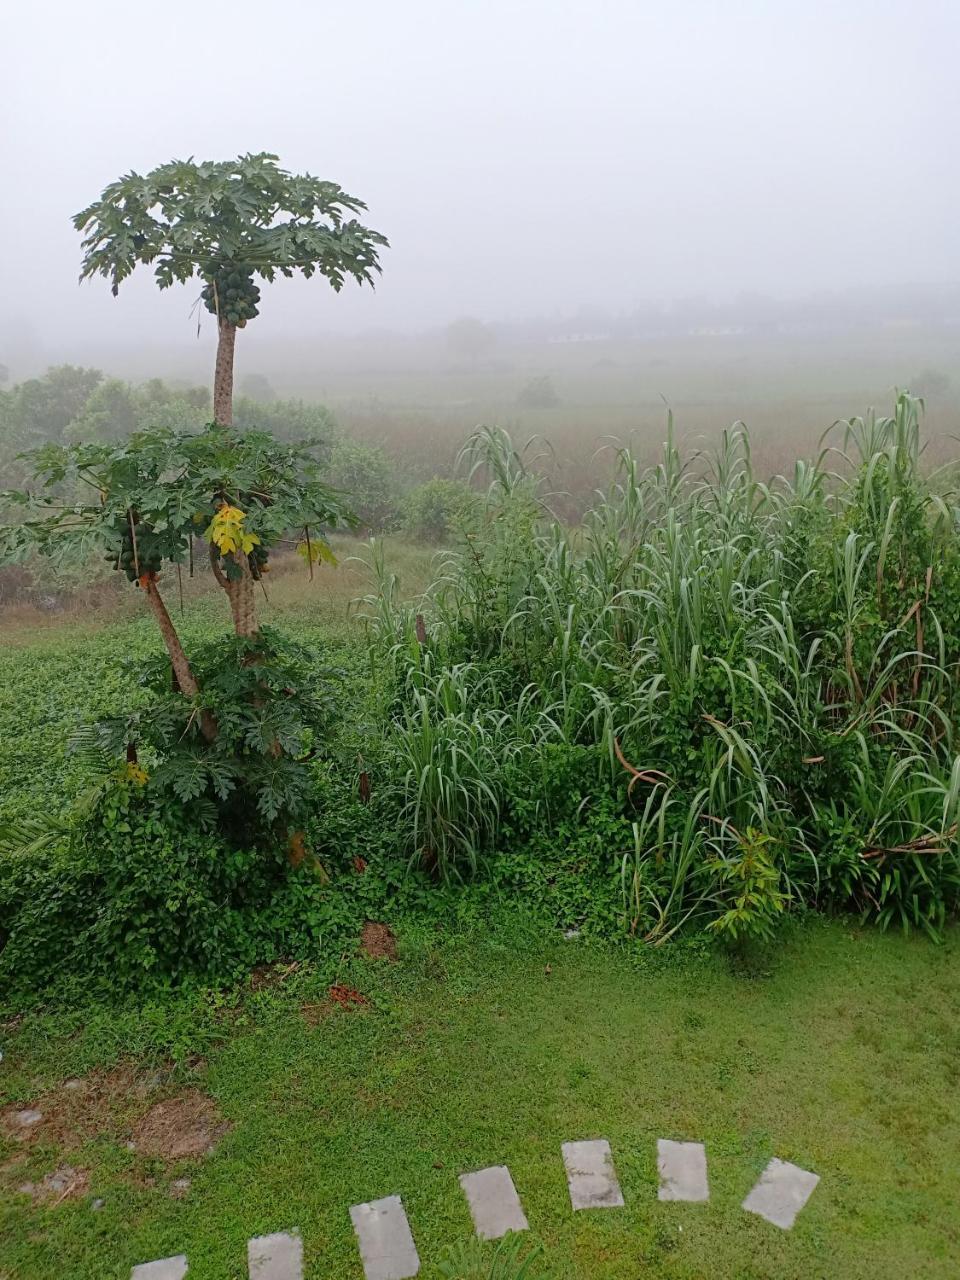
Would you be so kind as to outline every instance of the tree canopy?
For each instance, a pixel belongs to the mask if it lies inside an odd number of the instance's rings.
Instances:
[[[372,283],[379,272],[378,250],[388,244],[386,238],[349,215],[366,210],[366,205],[333,182],[286,172],[271,153],[257,153],[222,162],[171,161],[143,175],[132,171],[106,187],[99,198],[74,216],[74,227],[84,234],[81,280],[99,275],[110,280],[114,294],[138,264],[152,265],[160,289],[201,275],[211,282],[225,264],[238,263],[270,282],[282,276],[323,274],[338,292],[349,275],[359,283]]]

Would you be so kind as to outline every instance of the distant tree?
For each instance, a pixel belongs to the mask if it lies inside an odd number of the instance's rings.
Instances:
[[[333,444],[330,455],[330,481],[344,496],[363,527],[374,532],[383,532],[394,524],[398,515],[399,495],[395,463],[381,447],[342,437]]]
[[[248,374],[241,383],[241,393],[247,398],[259,403],[269,403],[277,399],[276,392],[267,377],[261,374]]]
[[[461,480],[434,477],[410,491],[404,502],[402,521],[404,531],[415,540],[430,543],[443,543],[458,528],[467,526],[476,513],[480,500],[480,496]]]
[[[518,405],[523,408],[536,409],[547,409],[556,407],[560,402],[559,396],[550,377],[545,375],[530,379],[520,391],[517,398]]]
[[[5,386],[9,381],[9,368],[4,364],[0,362],[0,386]]]
[[[475,363],[492,351],[497,342],[497,336],[492,327],[473,317],[463,317],[448,325],[445,334],[446,344],[451,353],[458,359],[465,359]]]
[[[103,380],[103,375],[99,370],[63,365],[50,368],[42,377],[25,381],[10,389],[12,400],[11,414],[18,437],[18,447],[23,449],[43,443],[61,440],[68,426],[82,411],[90,396]]]
[[[922,397],[927,400],[934,400],[941,399],[949,392],[951,385],[951,378],[943,372],[933,368],[926,368],[913,379],[910,385],[910,389],[914,394]]]
[[[150,265],[160,289],[198,277],[203,281],[202,298],[208,310],[217,317],[218,337],[213,404],[215,421],[222,426],[232,424],[233,366],[236,331],[259,314],[260,291],[254,278],[272,282],[279,276],[323,274],[337,292],[348,277],[371,285],[380,269],[377,252],[388,243],[383,235],[344,215],[361,211],[367,206],[334,183],[305,175],[292,175],[278,166],[276,155],[260,152],[224,162],[171,161],[143,176],[133,172],[106,186],[99,199],[74,216],[74,226],[84,234],[81,280],[99,275],[111,280],[113,294],[139,264]]]

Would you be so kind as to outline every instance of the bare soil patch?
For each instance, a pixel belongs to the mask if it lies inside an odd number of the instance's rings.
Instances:
[[[361,934],[361,948],[365,954],[373,958],[384,958],[394,962],[398,959],[398,950],[396,937],[390,928],[385,924],[371,921],[367,921],[364,925]]]
[[[220,1137],[231,1127],[223,1118],[212,1098],[195,1088],[189,1088],[174,1096],[155,1103],[136,1124],[131,1135],[133,1149],[140,1155],[152,1156],[171,1161],[199,1157],[209,1154]]]

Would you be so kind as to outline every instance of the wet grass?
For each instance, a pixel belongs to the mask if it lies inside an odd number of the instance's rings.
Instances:
[[[33,1101],[72,1076],[129,1058],[161,1073],[151,1099],[197,1084],[212,1095],[232,1128],[206,1160],[165,1165],[126,1150],[123,1134],[139,1104],[126,1097],[113,1128],[71,1150],[36,1135],[25,1163],[0,1173],[0,1274],[7,1280],[124,1280],[137,1262],[186,1251],[193,1278],[240,1280],[248,1236],[298,1226],[304,1237],[308,1279],[359,1280],[362,1275],[347,1211],[351,1203],[401,1193],[422,1258],[424,1280],[436,1280],[444,1251],[472,1232],[456,1174],[494,1163],[508,1164],[550,1273],[571,1280],[633,1280],[640,1276],[735,1278],[955,1276],[960,1268],[960,1217],[955,1178],[960,1122],[955,1104],[960,1044],[957,934],[941,946],[818,921],[794,927],[771,954],[736,964],[721,953],[690,950],[638,954],[538,936],[514,920],[497,936],[464,935],[441,942],[400,929],[401,962],[345,960],[340,977],[369,997],[369,1006],[305,1019],[301,1005],[323,1003],[322,981],[303,968],[241,1000],[207,997],[88,1018],[31,1017],[3,1034],[0,1105]],[[627,1203],[624,1210],[571,1213],[559,1149],[563,1140],[608,1137]],[[791,1233],[741,1211],[740,1202],[773,1154],[817,1172],[823,1179]],[[708,1152],[711,1199],[709,1205],[660,1204],[656,1197],[656,1137],[703,1140]],[[90,1170],[89,1191],[54,1207],[37,1207],[14,1187],[65,1162]],[[184,1200],[170,1198],[171,1182],[192,1178]],[[0,1167],[22,1148],[6,1139],[0,1147]],[[180,1066],[164,1066],[171,1047]]]

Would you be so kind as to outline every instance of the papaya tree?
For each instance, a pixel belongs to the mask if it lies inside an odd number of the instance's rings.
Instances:
[[[377,251],[387,244],[385,237],[346,215],[365,210],[365,204],[333,182],[285,172],[271,153],[260,153],[225,162],[172,161],[144,175],[130,172],[105,188],[98,200],[74,216],[74,226],[83,233],[81,280],[101,275],[111,281],[113,295],[139,265],[149,265],[160,289],[199,278],[203,283],[201,298],[218,323],[218,339],[213,392],[214,422],[224,428],[232,426],[235,333],[259,314],[260,291],[254,280],[274,281],[278,277],[322,275],[337,292],[348,278],[371,285],[380,269]],[[256,561],[229,537],[219,516],[210,537],[210,558],[215,576],[228,597],[237,635],[254,635],[258,628],[255,600]],[[147,581],[148,596],[156,585]]]
[[[214,383],[214,421],[227,427],[232,423],[233,368],[236,333],[259,314],[261,292],[256,279],[272,282],[278,277],[322,275],[338,293],[348,278],[372,285],[380,269],[378,255],[387,238],[351,217],[367,206],[335,183],[281,170],[277,156],[260,152],[224,162],[171,161],[143,175],[131,171],[106,187],[99,198],[74,216],[74,227],[83,234],[81,280],[99,276],[110,279],[113,295],[139,265],[149,265],[161,290],[197,278],[203,282],[202,301],[217,320],[218,338]]]
[[[168,658],[164,669],[146,663],[135,676],[153,695],[147,707],[103,725],[102,743],[135,764],[137,743],[152,748],[151,773],[181,800],[211,799],[237,834],[253,827],[237,820],[238,808],[273,822],[280,816],[294,819],[307,782],[299,765],[327,711],[311,686],[317,663],[305,662],[289,642],[242,613],[244,596],[233,594],[235,636],[202,646],[198,663],[188,655],[160,590],[163,571],[173,571],[175,586],[194,571],[194,550],[200,537],[210,543],[214,573],[228,583],[241,557],[254,584],[263,581],[274,549],[295,546],[310,564],[332,558],[325,530],[356,523],[336,491],[330,489],[314,442],[283,443],[263,431],[228,432],[212,423],[199,432],[163,427],[147,429],[118,442],[46,445],[26,455],[36,487],[2,494],[2,502],[21,510],[21,518],[0,529],[0,560],[22,559],[35,552],[56,562],[87,561],[97,552],[139,589],[157,624]]]
[[[98,552],[140,589],[161,633],[168,660],[165,677],[140,673],[155,697],[151,707],[105,727],[105,743],[127,752],[127,765],[138,771],[136,739],[149,743],[155,777],[166,782],[181,801],[217,802],[221,819],[239,835],[252,811],[272,824],[294,816],[306,789],[302,760],[322,719],[323,701],[303,687],[311,665],[297,658],[288,642],[258,624],[255,596],[275,547],[295,544],[310,564],[331,557],[325,531],[357,523],[325,480],[315,441],[279,442],[269,432],[232,428],[233,355],[236,332],[259,313],[257,279],[320,274],[338,291],[348,277],[372,284],[384,238],[347,215],[366,207],[333,183],[286,173],[268,153],[222,163],[171,162],[144,176],[129,174],[106,188],[99,201],[77,214],[74,223],[84,233],[82,278],[104,275],[115,291],[139,264],[150,265],[161,289],[200,276],[204,303],[217,318],[218,342],[214,388],[214,421],[200,432],[153,427],[118,442],[47,445],[25,456],[34,487],[0,496],[22,515],[0,531],[0,559],[22,559],[32,553],[64,559]],[[193,573],[195,544],[200,537],[207,543],[210,570],[229,601],[235,639],[206,648],[198,664],[188,656],[159,586],[164,570]]]

